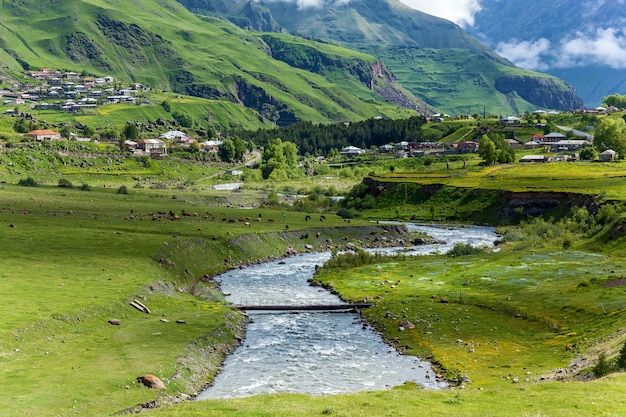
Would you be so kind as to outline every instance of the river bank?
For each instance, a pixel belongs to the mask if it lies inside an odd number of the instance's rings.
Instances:
[[[220,289],[215,280],[216,274],[244,269],[268,262],[291,258],[302,253],[318,253],[324,251],[339,251],[364,247],[377,248],[409,246],[416,238],[422,243],[432,241],[425,233],[410,232],[405,225],[395,224],[375,224],[364,226],[352,226],[347,223],[342,227],[313,227],[309,229],[253,234],[245,234],[231,239],[226,243],[196,239],[181,240],[175,245],[165,245],[155,258],[168,275],[174,276],[182,291],[194,294],[202,299],[215,299],[213,292]],[[225,358],[239,347],[246,329],[247,315],[234,310],[228,319],[230,336],[230,342],[215,344],[215,338],[209,336],[197,339],[189,343],[184,356],[179,359],[176,372],[168,383],[184,374],[187,379],[185,393],[172,395],[165,392],[161,393],[153,400],[128,408],[125,412],[134,413],[147,408],[161,407],[186,401],[195,398],[198,394],[211,385],[216,374],[222,368]],[[213,274],[207,274],[204,259],[212,258],[220,251],[226,256],[218,269],[213,266]],[[211,366],[200,366],[204,362]]]

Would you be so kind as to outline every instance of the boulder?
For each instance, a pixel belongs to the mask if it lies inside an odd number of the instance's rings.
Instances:
[[[137,377],[137,382],[139,382],[149,388],[162,389],[166,389],[165,385],[159,378],[154,375],[150,374],[146,374],[141,376]]]
[[[409,321],[403,321],[399,323],[399,326],[404,328],[407,329],[414,329],[415,327],[415,325]]]

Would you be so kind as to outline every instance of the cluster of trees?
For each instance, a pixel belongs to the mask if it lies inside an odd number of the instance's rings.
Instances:
[[[218,155],[222,161],[228,163],[237,161],[241,162],[246,152],[249,148],[243,140],[238,137],[233,138],[235,139],[227,139],[223,141],[218,150]]]
[[[246,141],[251,141],[259,145],[264,146],[272,140],[278,138],[295,144],[303,154],[314,155],[328,155],[332,149],[337,150],[347,146],[355,146],[365,149],[376,146],[403,141],[423,142],[425,137],[421,127],[427,122],[422,116],[414,116],[407,119],[394,120],[390,119],[369,119],[364,121],[351,123],[317,124],[310,122],[300,122],[288,126],[266,130],[261,129],[254,131],[240,130],[226,133],[230,137],[239,137]]]
[[[605,117],[598,121],[595,127],[593,144],[596,149],[601,152],[608,149],[614,150],[622,158],[626,156],[626,122],[623,118]]]
[[[512,163],[515,159],[515,153],[505,138],[504,135],[493,132],[488,132],[480,137],[478,144],[478,153],[487,165],[492,165],[496,163]]]
[[[299,174],[297,170],[298,154],[298,147],[293,143],[289,142],[285,142],[280,139],[273,139],[265,146],[260,166],[262,175],[264,179],[277,180],[275,181],[285,180],[289,178],[297,177]]]
[[[615,95],[611,95],[604,97],[603,103],[607,106],[613,106],[619,108],[626,108],[626,95],[614,94]]]

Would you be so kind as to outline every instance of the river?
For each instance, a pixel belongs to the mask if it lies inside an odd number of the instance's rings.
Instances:
[[[408,382],[414,382],[430,389],[446,388],[446,383],[437,380],[430,364],[416,357],[400,354],[384,342],[381,337],[361,320],[359,314],[344,312],[250,312],[245,341],[226,360],[221,371],[211,386],[198,395],[197,400],[216,398],[235,398],[267,393],[292,392],[316,395],[347,393],[356,391],[385,389]],[[327,252],[304,254],[243,269],[233,270],[216,277],[229,301],[235,304],[262,305],[285,305],[338,304],[342,301],[336,296],[318,287],[309,286],[307,280],[314,274],[315,266],[323,264],[331,255]],[[410,230],[424,232],[446,244],[424,245],[402,250],[410,254],[444,253],[457,242],[492,246],[496,238],[493,227],[439,227],[408,224]]]

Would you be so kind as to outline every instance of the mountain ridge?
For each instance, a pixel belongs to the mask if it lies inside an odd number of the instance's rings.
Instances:
[[[5,79],[21,80],[24,70],[42,68],[70,69],[88,74],[111,75],[134,82],[141,82],[155,88],[212,100],[236,103],[254,110],[258,115],[256,126],[291,123],[298,120],[325,122],[337,120],[360,120],[376,116],[407,117],[418,111],[426,112],[430,108],[396,83],[388,71],[372,76],[373,83],[364,83],[344,67],[336,66],[322,74],[312,72],[310,68],[294,68],[282,61],[274,59],[270,48],[257,33],[241,29],[220,19],[196,16],[173,0],[157,2],[142,0],[120,4],[114,8],[105,0],[76,1],[58,0],[44,8],[37,0],[4,1],[0,9],[4,17],[0,29],[0,57],[5,58],[2,70]],[[304,44],[319,55],[332,57],[337,61],[355,62],[373,72],[377,59],[365,54],[309,40],[301,40],[291,36],[293,45]],[[393,89],[402,100],[395,102],[375,92],[379,83],[386,89]]]
[[[287,32],[331,42],[379,57],[403,85],[410,91],[433,106],[448,112],[465,114],[467,108],[484,108],[493,113],[521,113],[541,107],[554,108],[560,110],[573,110],[582,106],[583,102],[569,85],[553,76],[520,69],[491,50],[484,44],[453,23],[415,10],[397,0],[374,1],[370,0],[355,0],[339,3],[323,0],[320,7],[302,8],[294,2],[261,2],[230,0],[177,0],[187,7],[193,3],[195,11],[222,17],[237,23],[243,9],[248,4],[254,3],[259,7],[265,7],[273,19]],[[528,101],[529,96],[516,91],[502,92],[497,89],[496,82],[498,78],[512,75],[521,75],[536,82],[535,88],[545,88],[550,85],[549,90],[533,103]],[[247,17],[246,26],[253,28],[263,26],[266,22],[255,22]],[[546,82],[545,78],[553,78],[554,82]],[[545,99],[552,96],[555,100]]]

